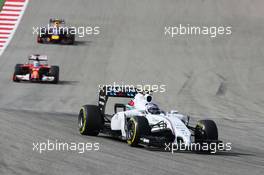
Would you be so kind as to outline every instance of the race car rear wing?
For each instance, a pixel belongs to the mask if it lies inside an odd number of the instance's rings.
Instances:
[[[111,97],[129,98],[133,98],[135,97],[137,93],[147,94],[151,94],[153,92],[149,90],[141,90],[131,85],[129,86],[114,86],[108,85],[106,86],[100,86],[99,94],[99,98],[98,105],[100,109],[102,114],[106,113],[105,112],[105,109],[108,98]]]
[[[48,57],[45,55],[34,54],[29,56],[28,60],[39,61],[48,61]]]
[[[102,114],[104,114],[105,110],[105,108],[107,101],[109,97],[113,97],[130,98],[134,98],[135,96],[139,91],[139,90],[134,87],[130,86],[101,86],[99,92],[99,98],[98,105],[100,109]]]
[[[110,85],[106,86],[100,87],[100,91],[99,94],[103,96],[114,97],[133,98],[135,96],[138,91],[139,90],[135,88],[131,86],[132,87],[128,86],[108,86]]]
[[[65,24],[65,20],[63,19],[61,19],[51,18],[49,21],[50,24],[56,22],[60,23],[61,24]]]

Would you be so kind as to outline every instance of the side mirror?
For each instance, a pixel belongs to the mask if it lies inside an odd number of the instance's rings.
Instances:
[[[147,94],[146,93],[145,98],[147,102],[151,102],[152,100],[152,96]]]
[[[188,114],[187,117],[186,126],[188,126],[189,125],[190,117]]]

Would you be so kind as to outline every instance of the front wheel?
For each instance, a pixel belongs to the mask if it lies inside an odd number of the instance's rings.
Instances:
[[[148,121],[145,117],[141,116],[134,116],[136,117],[131,117],[127,124],[127,141],[128,145],[132,146],[133,147],[138,146],[141,137],[149,134],[151,129],[150,128]]]
[[[197,126],[196,124],[194,135],[195,133],[195,143],[200,143],[198,144],[203,145],[205,144],[209,145],[218,141],[218,130],[216,124],[213,120],[200,120],[199,122],[198,120]],[[199,150],[201,151],[205,151],[210,152],[211,150],[209,149],[207,150]],[[215,149],[211,147],[209,147],[212,149]]]

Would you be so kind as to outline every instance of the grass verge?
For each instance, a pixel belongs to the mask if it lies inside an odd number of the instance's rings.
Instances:
[[[0,12],[2,9],[3,4],[4,5],[5,0],[0,0]]]

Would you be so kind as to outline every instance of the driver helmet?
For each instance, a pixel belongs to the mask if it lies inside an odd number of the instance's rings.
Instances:
[[[57,28],[60,26],[60,22],[59,21],[55,21],[54,23],[54,27]]]
[[[151,103],[147,103],[146,106],[146,112],[150,114],[161,114],[161,110],[159,108],[157,104]]]
[[[39,67],[40,65],[39,61],[34,61],[33,64],[34,67]]]
[[[130,100],[128,103],[129,106],[134,107],[135,104],[133,100]]]

